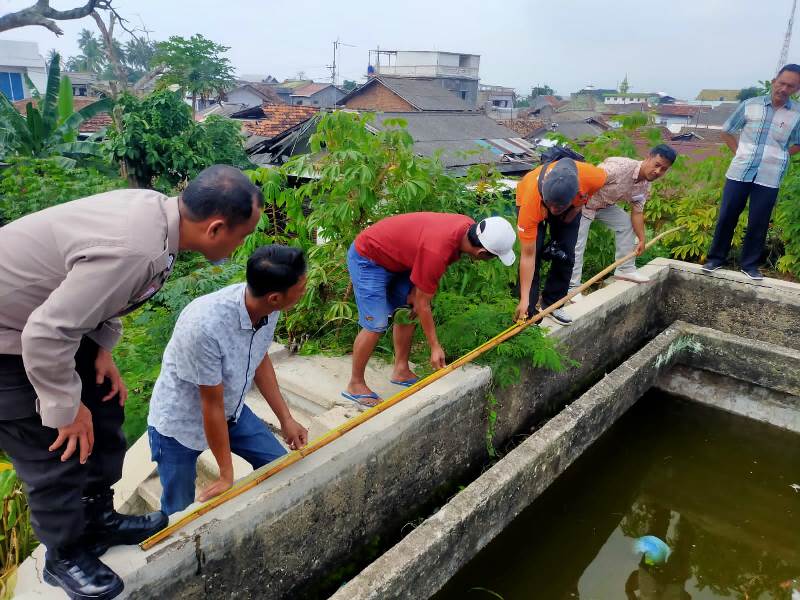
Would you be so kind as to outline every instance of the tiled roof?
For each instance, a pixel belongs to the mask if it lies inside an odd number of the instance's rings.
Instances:
[[[720,129],[715,129],[703,127],[687,127],[683,126],[680,130],[678,134],[673,134],[673,136],[691,133],[697,141],[719,144],[723,144],[722,135],[723,131]]]
[[[638,112],[648,112],[650,109],[648,103],[629,103],[627,104],[610,104],[598,105],[598,109],[604,114],[609,115],[623,115]]]
[[[506,127],[526,138],[542,130],[546,125],[544,121],[539,119],[509,119],[507,120],[498,120],[499,124]]]
[[[264,118],[241,120],[242,124],[245,130],[255,135],[270,139],[281,134],[314,116],[319,109],[312,107],[281,104],[265,104],[261,106]]]
[[[566,104],[566,101],[560,99],[555,96],[549,95],[540,96],[543,98],[554,108],[558,108]]]
[[[110,125],[112,121],[110,113],[104,112],[82,122],[79,127],[79,133],[94,133]],[[75,112],[99,100],[101,98],[92,97],[73,97],[73,105]],[[26,105],[31,102],[35,108],[37,104],[36,99],[30,99],[18,100],[13,103],[15,108],[22,114],[26,115]]]
[[[700,161],[710,156],[719,154],[721,150],[721,145],[717,142],[709,140],[700,140],[695,138],[690,141],[675,140],[671,139],[677,135],[662,127],[661,131],[663,143],[670,145],[678,154],[684,156],[692,162]],[[638,155],[643,158],[647,155],[650,149],[654,144],[646,137],[644,133],[638,131],[634,133],[634,145],[636,146]]]
[[[323,90],[332,85],[328,83],[310,83],[310,84],[300,87],[294,90],[291,95],[294,96],[309,97]]]
[[[657,114],[665,116],[696,116],[698,113],[710,110],[710,107],[701,105],[689,105],[667,104],[659,105],[656,109]]]

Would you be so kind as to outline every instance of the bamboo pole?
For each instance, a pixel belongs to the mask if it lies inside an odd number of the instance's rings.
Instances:
[[[315,439],[304,447],[289,453],[235,483],[230,489],[193,510],[174,523],[140,543],[142,550],[148,550],[191,522],[231,499],[249,490],[307,456],[327,445],[356,427],[438,380],[541,320],[604,277],[617,267],[636,256],[635,250],[616,261],[561,299],[526,320],[515,323],[489,340],[449,364],[394,395],[377,405],[368,409]],[[675,227],[654,237],[644,247],[649,248],[662,238],[683,228]]]

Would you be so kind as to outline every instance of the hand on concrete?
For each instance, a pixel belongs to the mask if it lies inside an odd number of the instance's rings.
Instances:
[[[232,487],[233,479],[232,475],[230,476],[223,476],[221,475],[219,479],[205,487],[199,495],[197,499],[200,502],[204,502],[218,496]]]
[[[521,300],[516,307],[514,317],[515,321],[525,321],[528,317],[528,313],[529,305],[528,301],[523,301]]]
[[[107,395],[102,398],[102,401],[106,401],[112,398],[118,393],[120,406],[124,406],[128,393],[123,380],[110,352],[106,349],[100,348],[95,362],[96,376],[96,384],[101,385],[107,377],[111,383],[111,389]]]
[[[306,428],[301,425],[290,416],[285,423],[281,423],[281,431],[285,441],[291,450],[296,450],[306,445],[308,441],[308,432]]]
[[[445,358],[445,354],[440,344],[431,348],[431,353],[430,360],[431,366],[435,369],[440,369],[446,366]]]
[[[79,448],[79,459],[81,464],[85,464],[92,450],[94,439],[92,419],[91,413],[83,403],[80,402],[78,412],[72,424],[58,428],[58,435],[56,439],[49,448],[49,451],[54,451],[61,447],[66,440],[67,445],[61,457],[62,462],[68,460],[73,454],[78,446]]]

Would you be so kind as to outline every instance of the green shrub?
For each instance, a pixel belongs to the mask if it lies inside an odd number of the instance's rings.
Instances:
[[[30,511],[21,483],[18,479],[15,471],[3,454],[0,458],[0,502],[2,502],[2,512],[0,526],[0,599],[13,597],[17,566],[31,554],[38,544],[30,524]]]
[[[0,171],[0,225],[14,220],[25,215],[57,204],[103,192],[124,187],[126,181],[116,176],[102,172],[92,167],[77,167],[69,169],[50,159],[15,158],[10,160],[10,166]]]

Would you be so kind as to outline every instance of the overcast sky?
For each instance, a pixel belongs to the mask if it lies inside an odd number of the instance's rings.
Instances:
[[[534,84],[549,84],[563,95],[587,85],[615,88],[627,72],[632,91],[662,91],[682,99],[693,98],[701,88],[742,88],[773,75],[780,54],[792,0],[672,0],[664,3],[639,0],[527,0],[405,0],[398,2],[355,0],[115,0],[120,12],[138,26],[146,25],[153,40],[199,33],[230,48],[228,55],[239,74],[270,74],[280,79],[295,76],[300,70],[317,81],[329,80],[333,41],[338,37],[350,46],[340,47],[340,78],[363,80],[370,49],[440,50],[479,54],[481,83],[512,86],[526,94]],[[54,47],[66,56],[78,53],[76,38],[81,28],[96,29],[93,19],[60,22],[65,34],[60,38],[41,27],[28,27],[1,33],[0,38],[37,41],[42,55]],[[34,4],[34,0],[0,0],[1,14]],[[84,0],[51,0],[55,8],[72,8]],[[789,60],[800,62],[798,42],[791,45]]]

